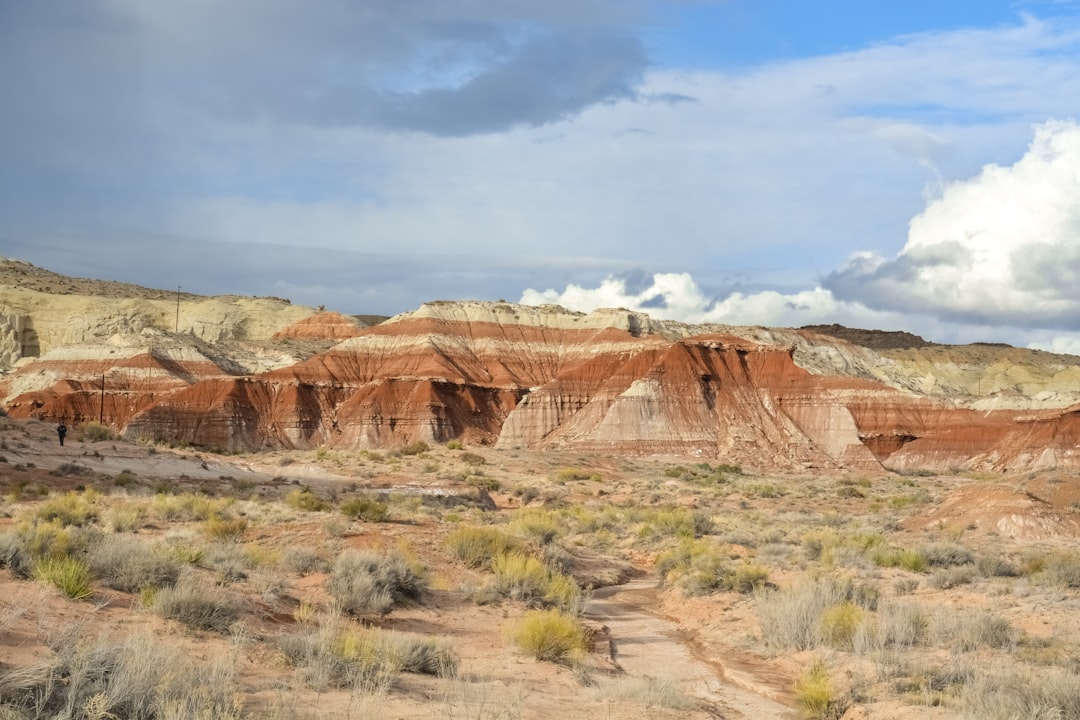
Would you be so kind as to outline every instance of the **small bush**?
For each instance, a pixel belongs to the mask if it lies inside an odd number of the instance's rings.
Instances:
[[[518,553],[511,553],[498,556],[492,561],[492,570],[495,575],[497,593],[505,597],[541,606],[553,606],[565,611],[576,612],[580,611],[581,595],[580,590],[572,579],[552,569],[536,558]]]
[[[110,587],[131,593],[138,592],[144,588],[174,585],[179,576],[180,566],[175,560],[138,541],[120,536],[106,536],[92,546],[89,555],[89,564],[95,575]]]
[[[89,490],[83,493],[71,492],[47,500],[37,507],[34,513],[34,517],[44,521],[57,520],[66,526],[84,526],[97,519],[97,511],[96,507],[97,495],[94,491]]]
[[[93,422],[87,422],[79,426],[80,434],[80,439],[85,442],[98,442],[118,439],[116,435],[109,427],[99,423]]]
[[[555,610],[535,610],[529,612],[510,630],[510,638],[517,647],[535,659],[543,661],[562,662],[578,659],[587,652],[589,641],[587,631],[577,619]]]
[[[931,567],[952,567],[975,563],[974,555],[968,550],[959,545],[939,543],[934,543],[923,546],[921,553]]]
[[[430,449],[429,445],[423,441],[414,441],[400,448],[397,452],[403,456],[410,456],[419,455],[426,452]]]
[[[317,572],[325,572],[328,568],[328,563],[317,553],[309,548],[299,547],[292,547],[286,550],[282,558],[282,566],[291,572],[301,576]]]
[[[308,512],[318,512],[330,509],[330,503],[314,494],[309,488],[295,489],[286,495],[285,500],[286,505],[292,508]]]
[[[454,558],[468,567],[490,567],[495,557],[521,550],[518,541],[495,528],[483,527],[462,527],[453,531],[446,537],[445,546]]]
[[[820,623],[821,635],[825,643],[837,649],[848,650],[853,649],[853,642],[857,631],[866,618],[866,613],[861,607],[850,601],[846,601],[827,610],[823,613]]]
[[[73,599],[85,599],[92,595],[90,572],[88,564],[83,560],[76,558],[75,557],[48,557],[35,562],[33,568],[33,577],[37,580],[51,584],[57,588],[66,596]]]
[[[914,572],[926,572],[929,566],[928,561],[922,553],[915,550],[889,548],[891,549],[879,549],[872,553],[872,558],[876,565],[883,567],[899,567]]]
[[[335,562],[326,586],[327,591],[343,612],[360,617],[385,614],[395,607],[411,600],[418,600],[427,589],[426,579],[399,553],[380,554],[375,552],[350,550],[342,553]]]
[[[822,660],[818,659],[811,664],[801,676],[796,680],[794,690],[797,701],[805,717],[817,720],[831,720],[841,717],[846,709],[846,705],[837,696],[833,688],[826,665]]]
[[[451,439],[446,444],[446,448],[450,450],[461,450],[463,447],[463,442],[459,439]]]
[[[215,514],[205,521],[203,527],[207,536],[213,539],[228,542],[239,542],[249,526],[246,518],[225,518]]]
[[[385,502],[374,497],[366,495],[358,495],[343,502],[340,508],[342,513],[348,517],[368,522],[385,522],[389,517],[389,505]]]
[[[222,632],[226,631],[239,616],[239,607],[231,598],[219,589],[203,587],[191,578],[183,578],[175,586],[162,588],[153,594],[152,610],[164,618],[176,620],[191,628]]]
[[[460,455],[460,459],[465,463],[471,466],[480,466],[486,464],[486,461],[484,457],[476,453],[470,452],[464,452]]]
[[[560,482],[581,481],[591,480],[599,482],[602,478],[599,473],[576,467],[565,467],[555,471],[555,479]]]

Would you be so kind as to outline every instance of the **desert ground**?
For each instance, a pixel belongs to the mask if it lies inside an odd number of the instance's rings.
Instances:
[[[1080,718],[1080,477],[1051,469],[1020,476],[826,473],[768,474],[697,458],[604,456],[417,443],[383,452],[322,450],[219,455],[190,448],[127,442],[92,424],[72,428],[63,448],[49,423],[0,419],[0,718],[733,718],[968,718],[1005,719]]]

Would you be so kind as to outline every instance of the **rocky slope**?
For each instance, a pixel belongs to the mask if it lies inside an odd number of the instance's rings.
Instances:
[[[269,298],[206,298],[63,278],[11,260],[0,263],[0,397],[10,415],[74,423],[100,420],[131,438],[187,444],[218,450],[252,450],[287,447],[388,448],[414,441],[441,442],[456,438],[503,447],[566,448],[592,452],[689,455],[759,468],[852,470],[859,472],[978,469],[1009,470],[1080,464],[1080,358],[992,345],[942,346],[905,333],[879,333],[826,326],[803,330],[683,325],[619,309],[576,314],[559,307],[470,302],[434,302],[369,328],[352,318]]]

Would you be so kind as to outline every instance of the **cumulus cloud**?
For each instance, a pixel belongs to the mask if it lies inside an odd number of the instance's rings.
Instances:
[[[1080,330],[1080,126],[1068,121],[1052,121],[1037,126],[1027,152],[1012,166],[987,165],[973,178],[947,184],[940,195],[910,222],[908,241],[895,257],[885,258],[875,252],[858,252],[842,267],[828,274],[819,287],[799,292],[732,293],[720,298],[709,298],[689,274],[655,274],[650,285],[631,289],[619,276],[610,276],[594,289],[570,284],[565,290],[525,291],[522,303],[551,302],[582,310],[618,306],[649,312],[655,316],[691,322],[717,322],[737,324],[794,325],[838,322],[866,327],[928,332],[938,340],[967,341],[991,337],[1070,354],[1080,350],[1080,340],[1073,336],[1047,334],[1054,329]]]
[[[974,178],[945,185],[942,195],[911,221],[907,243],[896,257],[887,259],[872,253],[857,254],[847,265],[826,276],[823,285],[840,300],[856,301],[878,310],[930,314],[962,323],[1071,328],[1080,329],[1080,128],[1073,122],[1055,121],[1039,125],[1025,155],[1011,166],[988,165]]]

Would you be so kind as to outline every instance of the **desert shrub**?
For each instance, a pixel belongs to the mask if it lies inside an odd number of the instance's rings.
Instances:
[[[86,526],[97,518],[97,493],[92,490],[88,490],[82,493],[72,492],[46,500],[35,509],[33,516],[39,520],[46,521],[57,520],[65,526]]]
[[[808,718],[824,720],[833,720],[841,717],[845,712],[847,703],[837,694],[833,687],[828,670],[823,660],[817,659],[797,678],[794,688],[795,697],[804,716]]]
[[[453,439],[446,442],[446,448],[450,450],[459,450],[463,449],[464,445],[460,439]]]
[[[598,481],[602,479],[600,474],[586,469],[574,467],[564,467],[556,471],[554,475],[555,479],[560,482],[579,481],[591,480]]]
[[[495,528],[487,527],[460,527],[448,534],[445,540],[445,546],[452,556],[467,567],[489,567],[495,557],[520,550],[520,543],[510,536]]]
[[[75,463],[62,463],[48,474],[60,477],[76,475],[75,476],[92,474],[93,470],[86,466]]]
[[[899,567],[914,572],[926,572],[929,565],[924,555],[917,550],[889,548],[880,548],[872,552],[871,556],[876,565],[883,567]]]
[[[976,568],[980,575],[984,577],[1015,577],[1020,574],[1020,570],[1011,562],[1007,559],[998,555],[982,555],[977,558],[976,563]]]
[[[540,606],[553,606],[565,611],[578,612],[582,601],[580,590],[574,581],[564,574],[554,570],[536,558],[518,553],[510,553],[497,556],[492,562],[491,567],[495,575],[495,589],[501,596]]]
[[[114,532],[120,533],[125,532],[132,532],[140,527],[143,521],[145,511],[143,507],[136,505],[125,505],[108,508],[104,520],[104,525]]]
[[[986,672],[978,673],[961,691],[961,701],[969,716],[987,720],[1074,720],[1080,717],[1080,676],[1058,668],[1045,668],[1035,672],[1027,669],[999,668]]]
[[[30,577],[35,563],[40,560],[73,556],[83,553],[90,543],[93,533],[84,529],[65,525],[58,519],[44,521],[34,518],[20,523],[17,528],[0,536],[0,566],[5,566],[21,577]]]
[[[509,529],[515,534],[531,539],[541,544],[548,544],[567,533],[566,522],[555,513],[547,510],[527,508],[516,512]]]
[[[482,456],[476,453],[470,452],[464,452],[460,455],[460,459],[465,463],[472,466],[478,466],[486,464],[486,459]]]
[[[703,538],[702,540],[684,540],[676,547],[660,556],[657,561],[657,570],[664,582],[674,584],[690,595],[703,595],[722,590],[749,593],[764,585],[768,576],[767,570],[761,566],[744,562],[732,567],[720,546]]]
[[[287,505],[292,508],[308,512],[316,512],[329,510],[331,506],[328,501],[315,495],[308,487],[303,489],[294,489],[285,496],[284,500]]]
[[[509,634],[512,641],[517,647],[535,659],[543,661],[562,662],[575,660],[587,653],[589,641],[587,632],[581,623],[574,617],[562,613],[556,610],[535,610],[529,612],[517,623],[511,629]]]
[[[821,618],[820,625],[821,637],[824,642],[834,648],[845,650],[851,650],[853,646],[855,635],[866,619],[866,611],[861,607],[850,601],[845,601],[824,611]]]
[[[175,520],[184,521],[204,521],[213,517],[226,515],[233,501],[229,499],[217,499],[198,494],[186,493],[175,495],[160,493],[153,498],[152,505],[155,512],[162,520],[171,521]]]
[[[970,652],[982,647],[1005,648],[1012,646],[1016,641],[1017,635],[1007,619],[989,610],[941,608],[930,616],[927,633],[935,644],[951,644],[954,649],[961,652]]]
[[[926,614],[917,604],[889,601],[881,607],[875,617],[859,624],[852,639],[853,650],[860,654],[873,654],[887,649],[894,650],[906,650],[919,645],[925,641],[928,622]]]
[[[205,520],[203,526],[204,531],[209,538],[226,542],[239,542],[248,528],[248,520],[242,517],[230,518],[215,514]]]
[[[293,547],[286,549],[282,557],[282,566],[287,570],[297,575],[307,575],[313,573],[326,571],[329,566],[325,559],[315,551],[304,547]]]
[[[147,587],[172,586],[178,579],[180,567],[175,560],[137,540],[114,535],[103,537],[91,547],[88,558],[91,570],[109,587],[133,593]]]
[[[419,455],[426,452],[430,449],[429,445],[423,441],[414,441],[392,452],[402,456],[410,456]]]
[[[774,590],[761,588],[756,592],[757,608],[764,642],[771,647],[803,650],[815,648],[822,640],[822,618],[829,609],[847,602],[852,602],[865,609],[873,609],[877,602],[877,594],[869,587],[856,585],[850,578],[843,579],[826,576],[806,579],[786,589]]]
[[[1055,552],[1046,558],[1043,566],[1038,574],[1038,580],[1043,583],[1071,588],[1080,588],[1080,554],[1064,552]]]
[[[98,442],[118,439],[116,435],[108,426],[94,422],[87,422],[79,425],[80,439],[85,442]]]
[[[348,550],[339,555],[334,564],[326,588],[340,610],[351,615],[360,616],[381,615],[389,612],[395,606],[420,599],[427,588],[426,580],[422,572],[418,572],[408,560],[397,552],[382,554],[370,551]]]
[[[240,615],[239,606],[232,598],[219,588],[206,587],[197,582],[192,576],[183,577],[173,587],[163,587],[153,594],[152,608],[154,612],[165,618],[179,621],[190,628],[222,632],[226,631]]]
[[[641,514],[639,518],[641,523],[638,529],[637,535],[639,539],[645,540],[657,538],[696,538],[712,533],[715,528],[711,517],[708,513],[680,508],[667,507],[653,509]]]
[[[37,560],[33,566],[32,574],[36,580],[48,583],[56,587],[66,596],[73,599],[84,599],[90,597],[92,593],[90,570],[86,561],[75,557],[64,556],[60,557],[48,557]]]
[[[195,664],[179,649],[147,633],[134,635],[117,642],[103,636],[95,639],[83,637],[73,628],[61,633],[51,644],[55,653],[49,660],[27,672],[8,674],[0,685],[0,718],[67,718],[82,720],[104,720],[108,718],[123,718],[127,720],[178,720],[182,718],[240,720],[242,707],[233,678],[232,659],[228,658]],[[29,701],[33,705],[24,712],[12,710],[12,714],[4,714],[7,708],[23,707]]]
[[[950,567],[973,564],[975,560],[974,555],[967,549],[959,545],[943,543],[930,543],[922,547],[921,553],[929,566],[936,567]]]
[[[369,522],[385,522],[389,516],[389,505],[384,501],[368,495],[359,495],[350,498],[341,504],[341,512],[348,517]]]
[[[975,570],[974,566],[959,566],[940,568],[936,569],[931,575],[929,579],[929,584],[936,589],[950,589],[959,585],[971,583],[975,577]]]
[[[130,487],[137,479],[136,474],[126,468],[114,476],[113,483],[118,487]]]
[[[490,476],[479,471],[469,475],[465,479],[465,483],[473,487],[488,491],[495,491],[501,489],[501,482],[496,478]]]

